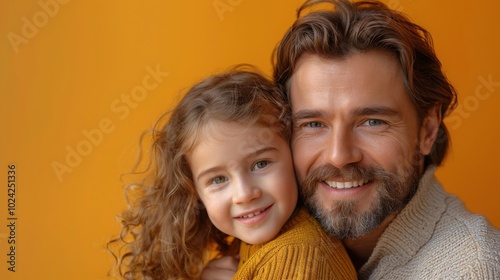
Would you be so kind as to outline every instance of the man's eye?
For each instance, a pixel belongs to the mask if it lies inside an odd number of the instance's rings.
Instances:
[[[385,122],[381,120],[375,119],[371,119],[367,121],[366,120],[366,124],[369,126],[376,126],[383,125]]]
[[[258,170],[264,168],[268,165],[269,162],[267,161],[260,161],[256,163],[255,163],[252,169],[253,170]]]
[[[318,128],[322,126],[323,125],[319,122],[308,122],[310,123],[306,123],[305,126],[307,127],[314,128]]]
[[[220,184],[225,182],[229,179],[223,176],[218,176],[214,178],[210,181],[210,184]]]

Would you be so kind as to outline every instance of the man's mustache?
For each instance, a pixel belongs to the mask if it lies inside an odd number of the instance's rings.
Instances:
[[[327,180],[331,180],[340,179],[343,181],[369,181],[375,179],[375,178],[380,179],[387,176],[387,174],[382,168],[363,166],[356,164],[347,165],[342,168],[338,168],[330,164],[324,164],[310,172],[306,177],[302,183],[304,185],[316,184],[318,182]]]

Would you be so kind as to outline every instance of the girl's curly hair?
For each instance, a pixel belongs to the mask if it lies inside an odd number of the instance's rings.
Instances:
[[[137,172],[137,164],[132,173],[141,175],[142,179],[138,182],[127,185],[125,191],[127,198],[128,208],[120,216],[122,227],[120,236],[108,242],[108,248],[116,258],[118,274],[125,279],[196,279],[200,277],[204,264],[217,254],[209,253],[216,251],[219,255],[229,254],[232,239],[213,226],[208,217],[207,213],[196,192],[187,160],[187,156],[192,149],[207,123],[215,120],[235,122],[245,125],[260,122],[275,127],[280,136],[288,141],[290,135],[289,114],[289,106],[276,91],[274,84],[253,68],[249,69],[240,65],[222,74],[210,76],[192,87],[173,110],[163,115],[148,134],[152,137],[149,161],[145,172]],[[128,197],[132,192],[135,198],[129,200]]]

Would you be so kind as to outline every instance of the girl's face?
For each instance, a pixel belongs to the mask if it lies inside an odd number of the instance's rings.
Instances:
[[[298,194],[290,148],[287,142],[283,139],[272,129],[258,123],[249,126],[233,123],[218,122],[214,121],[210,123],[205,131],[201,135],[196,145],[188,157],[196,189],[199,196],[206,208],[211,222],[221,231],[251,244],[259,244],[269,241],[275,237],[294,211],[297,202]]]

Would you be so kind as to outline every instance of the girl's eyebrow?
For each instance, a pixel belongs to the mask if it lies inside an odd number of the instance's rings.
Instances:
[[[224,167],[220,166],[216,166],[214,167],[213,167],[206,169],[199,173],[197,177],[197,181],[198,181],[204,176],[211,173],[220,171],[224,170]]]
[[[214,166],[203,170],[197,175],[196,180],[198,180],[207,174],[216,172],[224,170],[226,168],[223,166]],[[266,152],[270,151],[277,150],[277,148],[273,146],[265,146],[261,148],[260,148],[246,156],[245,158],[247,158],[251,156],[257,156]]]
[[[263,153],[273,150],[277,150],[278,149],[273,146],[266,146],[257,150],[252,154],[255,156],[257,156]]]

